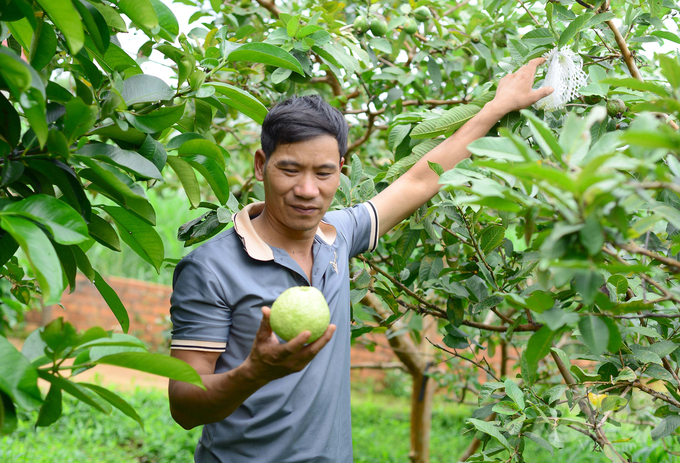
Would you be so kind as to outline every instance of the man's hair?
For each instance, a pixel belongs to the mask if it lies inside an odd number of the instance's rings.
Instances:
[[[324,135],[333,136],[337,141],[341,159],[346,153],[347,145],[348,124],[340,111],[330,105],[317,95],[299,97],[294,96],[279,103],[272,108],[265,118],[262,125],[261,144],[267,160],[279,145],[309,140]]]

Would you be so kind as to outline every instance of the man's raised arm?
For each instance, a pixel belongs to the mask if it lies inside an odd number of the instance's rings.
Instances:
[[[371,200],[378,210],[380,225],[379,234],[381,236],[412,214],[435,195],[439,190],[438,175],[429,168],[428,161],[440,164],[445,171],[453,168],[460,161],[470,156],[467,146],[472,142],[486,135],[493,125],[509,112],[526,108],[552,92],[553,88],[547,87],[536,90],[532,90],[536,68],[545,61],[542,57],[531,61],[517,71],[502,78],[499,82],[495,98],[483,107],[479,113],[451,136],[424,156],[410,169],[392,184]]]

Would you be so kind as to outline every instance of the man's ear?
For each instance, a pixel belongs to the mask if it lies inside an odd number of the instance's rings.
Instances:
[[[266,162],[266,155],[262,149],[258,149],[255,153],[254,160],[254,175],[258,181],[263,181],[265,172]]]
[[[344,165],[345,159],[346,158],[342,157],[340,159],[340,168],[341,170]]]

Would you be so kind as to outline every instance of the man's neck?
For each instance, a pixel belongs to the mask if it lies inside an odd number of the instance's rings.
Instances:
[[[313,243],[316,233],[316,229],[310,230],[292,230],[284,226],[269,215],[266,206],[261,213],[251,221],[253,227],[263,241],[272,246],[283,249],[293,258],[300,257],[302,258],[311,257]]]

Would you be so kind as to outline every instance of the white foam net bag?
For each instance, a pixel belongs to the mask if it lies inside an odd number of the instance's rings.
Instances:
[[[548,66],[547,74],[541,87],[554,87],[554,92],[533,105],[536,109],[541,110],[552,111],[564,108],[568,102],[579,96],[578,89],[587,84],[587,76],[583,70],[583,64],[581,58],[571,50],[566,47],[559,51],[557,47],[543,55]]]

